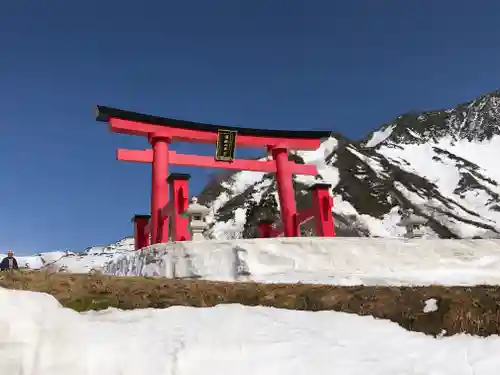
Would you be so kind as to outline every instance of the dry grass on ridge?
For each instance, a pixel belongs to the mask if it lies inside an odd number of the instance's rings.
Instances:
[[[296,284],[270,284],[215,282],[196,280],[171,280],[160,278],[134,277],[114,277],[99,275],[72,274],[32,271],[30,272],[0,273],[0,287],[49,293],[59,300],[62,305],[79,311],[104,309],[111,306],[122,309],[147,308],[164,308],[175,305],[206,307],[226,303],[238,303],[250,306],[261,305],[287,309],[316,311],[325,310],[332,310],[373,316],[391,320],[410,330],[436,335],[445,330],[447,335],[463,332],[483,336],[500,333],[500,286],[452,287],[433,286],[429,287],[340,287],[320,285]],[[430,298],[438,299],[439,311],[428,313],[423,312],[424,302]]]

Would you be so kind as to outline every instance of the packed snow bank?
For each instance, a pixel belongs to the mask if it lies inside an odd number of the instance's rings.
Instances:
[[[308,312],[236,305],[221,305],[211,308],[173,307],[163,310],[151,309],[124,311],[113,309],[97,312],[79,313],[62,307],[49,295],[30,292],[0,289],[0,366],[2,374],[17,375],[27,374],[46,375],[162,375],[287,374],[291,375],[320,374],[388,374],[496,375],[500,366],[500,337],[483,338],[460,335],[439,339],[407,331],[388,321],[336,312]]]
[[[121,276],[159,276],[171,278],[200,278],[209,280],[275,282],[295,283],[299,282],[344,285],[426,285],[430,284],[453,285],[474,285],[481,284],[500,285],[500,240],[384,239],[362,238],[277,238],[223,241],[181,242],[155,245],[138,252],[132,252],[118,256],[104,268],[105,273]]]

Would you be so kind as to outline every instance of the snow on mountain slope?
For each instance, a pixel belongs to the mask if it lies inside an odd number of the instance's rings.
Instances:
[[[365,143],[365,147],[375,147],[387,139],[391,135],[393,130],[395,129],[396,125],[390,125],[383,129],[373,132],[369,140]]]
[[[134,250],[134,241],[133,237],[127,237],[108,246],[100,246],[90,247],[79,253],[68,251],[62,251],[46,252],[28,256],[16,256],[17,261],[20,268],[41,269],[57,272],[86,273],[92,270],[102,270],[106,264],[121,255]],[[0,254],[0,260],[6,255]]]
[[[55,298],[46,294],[0,289],[0,330],[2,342],[0,346],[0,366],[2,374],[73,375],[172,375],[286,374],[291,375],[369,374],[378,375],[398,374],[495,375],[500,367],[500,337],[492,336],[485,338],[463,335],[436,338],[405,330],[392,322],[371,317],[330,311],[312,312],[277,309],[259,306],[221,305],[210,308],[199,308],[176,306],[165,309],[140,309],[124,311],[115,309],[80,313],[61,307]]]
[[[27,256],[16,256],[17,261],[20,268],[40,269],[47,264],[52,264],[57,261],[64,257],[74,255],[74,253],[66,251],[56,251],[52,252],[48,252]],[[0,254],[0,258],[3,259],[7,254]]]
[[[135,249],[134,238],[132,237],[126,237],[114,243],[106,246],[96,246],[90,247],[84,250],[82,254],[93,255],[108,254],[112,254],[116,252],[123,252],[132,251]]]
[[[324,140],[319,150],[291,152],[290,158],[295,161],[317,164],[319,176],[295,176],[296,196],[298,209],[309,207],[311,203],[307,188],[316,182],[331,183],[335,202],[333,212],[338,236],[397,237],[403,235],[404,229],[397,226],[403,210],[410,209],[428,221],[421,229],[424,236],[447,238],[500,238],[500,170],[495,164],[500,155],[500,92],[493,92],[452,109],[405,114],[371,134],[363,142],[353,142],[338,134]],[[200,202],[209,206],[211,227],[209,231],[212,237],[218,239],[255,237],[257,221],[263,218],[279,220],[279,212],[274,175],[251,172],[228,173],[224,178],[210,182],[200,195]],[[313,229],[309,222],[302,229],[304,235],[313,235]]]
[[[500,240],[465,240],[421,239],[339,238],[284,238],[194,242],[190,241],[155,245],[138,252],[130,252],[117,257],[103,269],[106,274],[118,276],[157,276],[170,278],[199,279],[222,281],[251,281],[267,283],[307,283],[341,285],[391,285],[395,286],[438,285],[500,285]]]
[[[422,209],[430,215],[434,212],[445,210],[466,220],[461,221],[447,218],[455,233],[461,237],[471,237],[478,234],[478,223],[499,232],[500,226],[500,207],[499,203],[500,189],[497,183],[500,179],[500,173],[491,168],[491,154],[496,152],[500,157],[500,136],[494,136],[491,140],[481,143],[472,142],[465,140],[457,141],[450,137],[443,138],[436,142],[430,140],[426,143],[397,146],[390,143],[379,148],[378,152],[383,155],[392,163],[406,171],[420,176],[436,186],[437,191],[443,196],[447,198],[446,202],[431,199],[427,196],[423,196],[406,191],[406,196],[414,202],[423,205]],[[470,160],[483,160],[482,168]],[[465,221],[477,223],[466,225]]]

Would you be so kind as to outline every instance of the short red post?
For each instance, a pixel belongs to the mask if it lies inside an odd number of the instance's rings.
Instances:
[[[188,184],[190,178],[190,174],[178,173],[171,173],[168,178],[167,181],[169,185],[170,197],[170,201],[172,205],[172,210],[169,218],[171,225],[171,237],[172,241],[183,241],[190,240],[190,234],[188,226],[189,224],[189,219],[183,215],[184,211],[188,208],[189,203]]]
[[[151,215],[134,215],[132,220],[134,224],[134,231],[135,251],[145,247],[149,246],[149,233],[146,232],[146,227],[148,224]]]
[[[271,148],[272,156],[276,163],[276,181],[280,204],[281,215],[285,237],[298,237],[300,232],[295,217],[297,213],[296,208],[295,195],[293,185],[291,163],[288,158],[288,149],[281,147]]]
[[[314,213],[316,232],[316,236],[321,237],[334,237],[335,235],[334,224],[332,212],[333,204],[333,199],[329,191],[332,185],[324,183],[317,183],[310,188],[312,192],[312,206]]]
[[[272,227],[273,221],[268,219],[263,219],[258,222],[259,236],[261,238],[269,238],[271,237]]]
[[[153,244],[168,242],[168,226],[161,212],[162,208],[168,203],[168,186],[167,182],[169,161],[168,163],[170,138],[158,137],[153,135],[148,137],[153,149],[152,176],[151,207],[151,236]]]

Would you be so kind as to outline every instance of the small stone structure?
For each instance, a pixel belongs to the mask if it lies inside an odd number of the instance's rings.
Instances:
[[[427,219],[423,217],[415,215],[413,209],[406,209],[401,214],[401,221],[396,225],[405,227],[406,231],[404,235],[405,238],[418,238],[422,237],[422,233],[415,233],[415,229],[421,225],[424,225],[427,221]]]
[[[203,234],[207,226],[205,219],[209,211],[209,208],[198,203],[198,197],[192,197],[191,202],[185,212],[189,219],[189,228],[191,232],[191,240],[195,241],[206,240]]]

